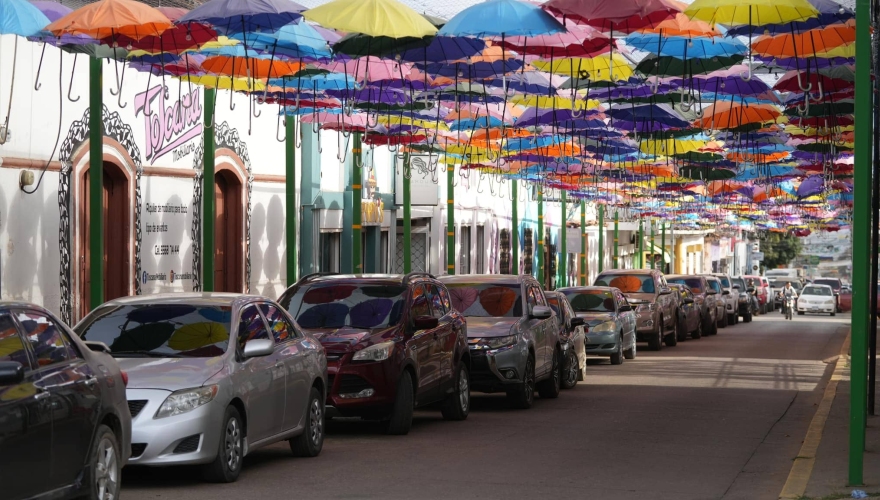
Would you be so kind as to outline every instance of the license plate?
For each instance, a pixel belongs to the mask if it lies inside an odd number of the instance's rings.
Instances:
[[[818,307],[813,307],[812,306],[811,311],[818,311]]]

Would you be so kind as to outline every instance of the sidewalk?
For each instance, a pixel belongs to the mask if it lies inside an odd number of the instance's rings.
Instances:
[[[849,363],[847,359],[823,433],[810,479],[803,499],[828,500],[850,498],[852,490],[857,489],[867,492],[871,499],[880,499],[880,415],[868,416],[867,424],[866,451],[864,458],[864,486],[847,487],[848,471],[848,458],[850,383],[850,372]],[[876,390],[877,400],[880,403],[880,390]],[[877,404],[877,413],[880,414],[880,404]]]

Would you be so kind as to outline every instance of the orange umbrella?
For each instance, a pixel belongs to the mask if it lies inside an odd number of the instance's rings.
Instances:
[[[257,79],[280,78],[296,74],[302,67],[301,63],[276,60],[223,56],[208,57],[201,65],[208,73],[216,75],[246,77]]]
[[[704,21],[693,19],[682,13],[678,13],[674,17],[665,20],[653,27],[641,30],[641,32],[650,33],[660,33],[667,36],[702,37],[709,36],[724,36],[717,27],[713,27]]]
[[[768,57],[804,57],[826,52],[837,47],[855,42],[855,32],[854,19],[844,24],[838,24],[819,29],[810,30],[802,33],[784,34],[774,36],[762,37],[753,43],[752,48],[755,53]]]
[[[173,26],[171,21],[160,11],[143,3],[132,0],[101,0],[80,8],[48,25],[45,29],[57,36],[68,34],[76,34],[85,35],[98,39],[111,38],[121,35],[136,40],[149,36],[157,36]]]
[[[705,108],[703,117],[694,122],[696,127],[715,130],[736,128],[747,124],[773,122],[781,115],[780,111],[774,106],[766,104],[737,104],[731,101],[724,101]]]

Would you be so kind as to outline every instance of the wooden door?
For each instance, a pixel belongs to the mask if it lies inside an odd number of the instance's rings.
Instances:
[[[242,292],[243,244],[242,229],[241,186],[237,178],[228,171],[218,171],[215,180],[215,232],[214,241],[215,275],[214,291],[237,292]]]
[[[216,291],[227,291],[227,286],[226,282],[227,276],[226,258],[227,254],[226,248],[228,215],[227,210],[226,195],[228,190],[228,186],[224,176],[218,174],[215,178],[215,206],[214,245],[215,249],[214,262],[214,287]]]

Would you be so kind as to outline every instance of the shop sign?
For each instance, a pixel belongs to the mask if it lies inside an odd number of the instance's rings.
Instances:
[[[410,167],[406,169],[406,175],[410,177],[411,206],[436,206],[439,202],[439,190],[438,177],[445,174],[445,167],[438,164],[438,155],[409,155]],[[396,180],[395,199],[395,204],[399,206],[403,205],[403,193],[404,165],[403,158],[396,157],[396,163],[395,176]]]

